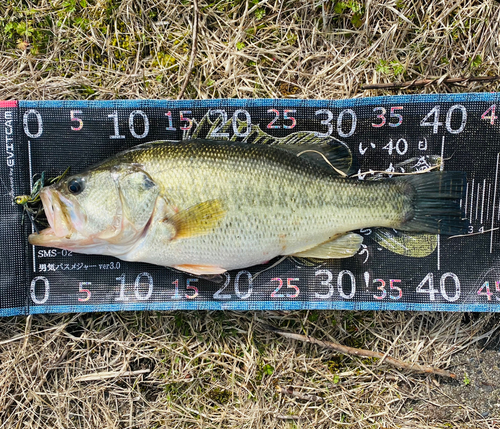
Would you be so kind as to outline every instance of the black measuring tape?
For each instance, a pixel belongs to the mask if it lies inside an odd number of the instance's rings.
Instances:
[[[222,309],[245,310],[274,309],[371,309],[461,311],[499,311],[500,307],[500,201],[498,181],[500,157],[500,107],[496,110],[500,95],[491,93],[402,96],[341,100],[196,100],[181,101],[149,100],[87,101],[0,101],[0,138],[2,142],[0,168],[0,237],[0,315],[97,311],[160,309]],[[429,236],[427,241],[412,242],[412,237],[398,237],[396,232],[363,230],[364,244],[353,258],[323,262],[291,258],[227,273],[216,283],[165,268],[146,264],[125,262],[111,257],[83,255],[64,250],[32,247],[26,239],[32,228],[27,221],[22,222],[22,208],[13,202],[13,196],[31,193],[33,176],[43,172],[55,176],[70,166],[72,174],[137,144],[158,140],[180,140],[193,137],[247,141],[254,134],[265,140],[290,138],[301,133],[330,136],[347,144],[359,164],[360,180],[367,180],[378,171],[394,172],[419,170],[433,167],[467,173],[466,197],[460,202],[471,225],[467,236],[455,238]]]

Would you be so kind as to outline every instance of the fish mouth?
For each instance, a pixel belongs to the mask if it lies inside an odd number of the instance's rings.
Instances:
[[[65,248],[61,246],[67,241],[69,245],[69,240],[64,237],[60,237],[56,236],[52,227],[48,227],[37,233],[33,233],[29,235],[28,240],[31,245],[46,247],[58,247]]]
[[[63,243],[70,243],[70,239],[73,234],[83,223],[83,217],[75,209],[73,202],[63,196],[57,191],[49,187],[41,189],[40,196],[47,219],[50,226],[39,233],[34,233],[29,236],[29,242],[34,245],[45,246],[60,245]]]
[[[42,189],[40,193],[40,196],[45,214],[50,227],[44,230],[45,231],[49,230],[54,228],[54,209],[51,202],[51,192],[50,190]]]
[[[65,202],[61,201],[60,194],[56,191],[49,188],[41,190],[40,195],[41,199],[47,218],[47,220],[55,236],[60,237],[65,237],[71,234],[74,229],[71,224],[71,217],[69,216],[67,203],[68,199],[64,198]]]

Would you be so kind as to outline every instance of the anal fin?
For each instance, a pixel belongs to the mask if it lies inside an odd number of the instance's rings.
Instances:
[[[315,247],[290,255],[295,257],[325,259],[338,259],[351,257],[357,253],[363,241],[363,237],[361,235],[354,233],[347,233]]]
[[[222,274],[228,270],[217,266],[207,265],[185,264],[181,265],[174,265],[172,268],[195,275],[211,275]]]

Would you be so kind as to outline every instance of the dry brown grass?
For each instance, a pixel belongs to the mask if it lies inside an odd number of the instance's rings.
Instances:
[[[434,377],[401,372],[373,359],[348,358],[331,351],[279,338],[262,328],[262,323],[271,323],[317,337],[375,349],[412,362],[423,362],[456,370],[455,358],[463,348],[477,347],[477,341],[490,338],[496,330],[497,317],[489,315],[420,314],[380,312],[330,312],[257,313],[212,312],[114,313],[16,318],[2,320],[0,399],[0,416],[4,427],[102,427],[111,428],[198,427],[202,428],[219,427],[263,428],[274,427],[357,427],[390,428],[495,427],[494,419],[486,420],[474,407],[442,395],[440,384],[464,385],[462,373],[458,372],[460,380],[452,382]]]
[[[341,14],[339,2],[324,1],[243,1],[223,0],[211,2],[205,0],[199,3],[199,27],[196,57],[186,94],[187,98],[257,97],[341,98],[381,94],[375,91],[362,92],[361,84],[428,77],[450,77],[500,74],[497,60],[499,13],[496,1],[390,1],[347,2]],[[104,0],[88,1],[84,9],[77,0],[27,2],[2,0],[1,4],[3,12],[0,67],[0,86],[3,98],[99,98],[176,98],[187,71],[191,51],[193,10],[191,2],[167,0],[137,2]],[[498,84],[468,84],[468,91],[494,91]],[[449,88],[443,85],[426,88],[425,92],[465,91],[461,87]],[[6,25],[13,22],[15,27],[5,31]]]
[[[0,323],[0,428],[310,428],[500,428],[500,374],[497,351],[482,351],[483,345],[498,349],[497,316],[488,314],[402,313],[391,312],[305,311],[297,312],[140,312],[4,318]],[[439,77],[500,75],[499,44],[500,8],[496,1],[388,1],[347,2],[343,10],[338,2],[305,0],[221,1],[199,0],[199,41],[184,98],[252,97],[340,98],[379,95],[390,92],[361,90],[363,84]],[[59,99],[178,98],[191,55],[193,8],[189,1],[172,0],[112,1],[98,0],[76,1],[0,1],[0,98]],[[403,360],[447,368],[459,374],[456,381],[400,371],[372,359],[349,358],[319,347],[287,340],[263,329],[265,323],[330,341],[379,351]],[[466,87],[438,85],[400,91],[406,93],[496,91],[499,83],[470,83]]]

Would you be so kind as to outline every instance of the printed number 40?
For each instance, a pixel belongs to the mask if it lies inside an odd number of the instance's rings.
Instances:
[[[467,111],[464,105],[456,104],[451,106],[448,110],[446,114],[445,123],[446,130],[452,134],[457,134],[461,133],[464,129],[466,125],[467,121]],[[441,106],[437,104],[422,120],[419,126],[432,127],[433,131],[433,134],[437,134],[440,126],[442,126],[444,122],[440,122],[440,118]],[[457,112],[456,115],[460,115],[460,124],[457,129],[452,127],[452,120],[454,116],[455,112]]]
[[[451,302],[457,301],[460,297],[461,291],[459,278],[453,273],[449,272],[443,274],[440,279],[440,288],[436,289],[434,286],[434,274],[429,272],[419,284],[416,289],[416,293],[428,294],[430,301],[436,301],[436,294],[440,293],[445,300]],[[446,289],[446,281],[449,277],[452,281],[452,287],[454,286],[454,293],[451,297],[448,293]],[[428,288],[426,289],[423,287],[428,283]]]

